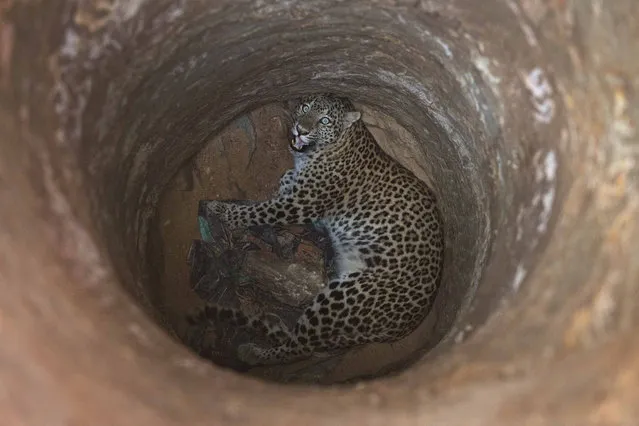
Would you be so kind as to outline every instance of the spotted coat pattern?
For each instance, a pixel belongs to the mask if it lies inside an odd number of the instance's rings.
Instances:
[[[318,94],[301,99],[293,111],[294,124],[291,148],[296,166],[282,177],[278,193],[270,200],[248,204],[237,204],[221,201],[202,201],[207,209],[218,215],[232,228],[269,224],[276,225],[319,223],[328,231],[335,254],[337,275],[316,296],[291,331],[280,322],[241,318],[240,324],[252,324],[271,331],[270,336],[278,343],[271,347],[260,347],[252,343],[240,345],[237,357],[250,364],[278,364],[306,358],[316,352],[328,352],[373,342],[391,342],[406,336],[420,324],[430,310],[438,289],[443,257],[443,231],[435,197],[430,188],[381,149],[362,121],[349,100],[329,94]],[[209,306],[203,316],[234,316],[228,310]]]

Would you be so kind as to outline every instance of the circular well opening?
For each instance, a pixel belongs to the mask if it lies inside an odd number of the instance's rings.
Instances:
[[[123,47],[115,54],[102,45],[97,60],[94,56],[99,31],[74,49],[61,49],[60,61],[69,88],[72,82],[89,106],[82,115],[66,114],[63,127],[85,180],[91,223],[120,282],[150,316],[179,335],[178,312],[167,311],[167,289],[175,279],[163,269],[171,246],[165,244],[163,207],[177,200],[174,177],[199,153],[217,149],[225,135],[273,110],[276,104],[301,94],[327,91],[350,97],[363,109],[369,124],[387,130],[386,150],[434,187],[445,225],[446,249],[441,288],[432,314],[411,341],[388,348],[362,349],[347,363],[330,370],[333,376],[263,375],[274,380],[331,383],[353,381],[408,370],[422,373],[478,330],[506,297],[517,295],[524,279],[533,269],[562,197],[558,181],[562,154],[549,146],[549,140],[564,140],[562,112],[541,52],[530,45],[530,34],[520,28],[520,22],[503,19],[517,14],[504,6],[488,11],[463,2],[430,6],[327,2],[260,3],[213,8],[194,3],[184,7],[168,3],[145,15],[139,10],[118,9],[117,24],[100,27]],[[200,363],[145,320],[140,320],[148,347],[136,348],[135,356],[153,358],[158,381],[177,375],[161,357],[181,354],[184,365],[195,366],[196,377],[181,378],[175,392],[213,388],[252,401],[265,389],[274,389],[270,398],[297,398],[300,394],[329,398],[339,394],[308,388],[309,394],[291,393],[274,385],[256,384],[221,368]],[[271,170],[256,170],[248,198],[263,196],[277,181],[259,180],[262,171],[275,176],[285,144]],[[225,168],[206,183],[214,183],[236,172],[237,154],[215,163]],[[255,154],[266,162],[268,139],[255,125]],[[366,351],[379,362],[372,368],[360,368],[359,358]],[[183,209],[179,214],[196,225],[196,210]],[[402,392],[397,378],[387,378],[391,392]],[[117,330],[132,313],[111,325]],[[233,385],[221,385],[215,378],[230,380]],[[92,84],[80,84],[88,72]],[[63,43],[74,43],[67,33]]]

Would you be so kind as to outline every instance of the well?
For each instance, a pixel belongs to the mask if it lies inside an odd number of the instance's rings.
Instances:
[[[637,6],[635,2],[465,1],[156,1],[5,2],[0,7],[0,287],[4,295],[0,300],[0,414],[11,424],[328,424],[358,422],[364,424],[626,424],[636,417],[639,341],[636,336],[639,230],[637,103]],[[396,375],[349,386],[320,387],[266,383],[210,364],[194,356],[160,327],[153,295],[153,264],[148,257],[149,232],[163,190],[179,168],[227,125],[255,108],[320,89],[341,93],[397,122],[416,142],[393,146],[398,157],[421,169],[439,196],[446,224],[447,259],[429,343],[387,368]]]

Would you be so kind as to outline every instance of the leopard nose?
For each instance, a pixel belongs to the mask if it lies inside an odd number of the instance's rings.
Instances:
[[[296,127],[297,131],[299,135],[308,135],[309,133],[309,131],[305,129],[298,124]]]

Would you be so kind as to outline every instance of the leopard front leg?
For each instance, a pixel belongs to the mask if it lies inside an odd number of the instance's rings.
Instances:
[[[220,217],[230,229],[245,228],[250,226],[269,225],[296,225],[309,224],[324,217],[331,206],[332,200],[328,198],[306,202],[290,194],[285,195],[281,194],[276,197],[266,201],[253,203],[239,203],[230,201],[204,200],[200,201],[200,212],[205,210],[210,214],[214,214]]]

